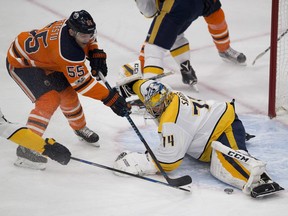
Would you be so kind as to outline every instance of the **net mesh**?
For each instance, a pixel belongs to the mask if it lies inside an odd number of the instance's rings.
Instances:
[[[277,46],[277,63],[276,88],[276,104],[275,104],[277,115],[280,115],[288,112],[288,0],[279,0],[278,24],[278,38],[279,40]]]

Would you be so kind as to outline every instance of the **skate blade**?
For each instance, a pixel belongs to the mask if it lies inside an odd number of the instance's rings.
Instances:
[[[247,62],[242,63],[236,62],[233,61],[226,58],[223,58],[221,57],[224,62],[235,65],[243,66],[247,66]]]
[[[86,144],[96,147],[100,147],[100,145],[98,141],[93,143],[88,142],[82,138],[80,137],[78,137],[79,141],[80,141]]]

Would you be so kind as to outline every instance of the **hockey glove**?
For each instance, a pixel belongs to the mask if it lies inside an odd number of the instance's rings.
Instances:
[[[154,164],[154,163],[149,155],[136,152],[124,151],[119,155],[115,161],[113,166],[114,168],[122,171],[131,173],[137,175],[143,176],[144,175],[149,175],[156,174],[158,170],[157,169]],[[123,174],[119,174],[118,172],[114,172],[114,174],[121,176],[123,176]]]
[[[47,139],[49,138],[45,139],[46,145],[45,143],[44,149],[45,149],[42,154],[49,157],[50,159],[54,160],[63,165],[65,165],[69,163],[71,154],[69,150],[64,146],[56,142],[52,139]]]
[[[107,67],[106,60],[107,56],[105,52],[101,49],[92,49],[94,50],[90,50],[88,54],[89,54],[89,58],[90,62],[91,72],[92,76],[97,77],[95,78],[99,81],[100,79],[98,75],[99,70],[104,76],[105,78],[107,75]]]
[[[105,105],[110,107],[113,111],[115,113],[118,115],[124,117],[127,113],[129,116],[131,108],[130,104],[127,103],[123,97],[119,95],[118,90],[117,92],[116,88],[113,88],[109,93],[109,95],[103,100],[102,101]]]

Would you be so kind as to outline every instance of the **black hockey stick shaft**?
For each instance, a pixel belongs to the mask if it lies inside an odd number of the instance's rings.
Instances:
[[[163,78],[169,75],[171,75],[175,73],[171,71],[168,71],[168,72],[156,75],[147,79],[151,80],[155,80]]]
[[[258,60],[260,58],[271,49],[271,46],[268,47],[268,48],[263,51],[263,52],[256,56],[255,60],[253,61],[252,65],[254,65],[257,59]],[[281,34],[277,39],[277,43],[282,37],[283,39],[283,35],[284,36],[288,33],[288,29],[286,29],[286,31]]]
[[[153,152],[146,141],[133,121],[129,115],[128,114],[124,117],[126,117],[133,129],[144,145],[147,150],[154,161],[157,167],[163,176],[170,185],[177,186],[181,186],[186,185],[191,183],[192,181],[191,177],[188,175],[180,177],[176,179],[171,179],[163,169]]]
[[[133,129],[144,145],[146,149],[147,150],[154,161],[156,165],[160,172],[169,184],[173,186],[181,186],[189,184],[192,182],[192,178],[188,175],[180,177],[176,179],[171,179],[163,169],[153,152],[146,141],[129,115],[129,113],[128,112],[125,116],[129,122]],[[112,89],[111,87],[101,72],[99,72],[99,76],[100,78],[104,83],[108,89],[109,90],[111,91]]]
[[[173,186],[164,182],[159,181],[157,180],[142,176],[137,175],[127,172],[110,167],[93,162],[82,159],[81,159],[74,157],[71,156],[70,159],[83,163],[94,166],[108,170],[115,172],[116,172],[130,176],[134,177],[148,181],[155,183],[156,183],[170,187],[178,189],[189,192],[191,191],[189,189]]]

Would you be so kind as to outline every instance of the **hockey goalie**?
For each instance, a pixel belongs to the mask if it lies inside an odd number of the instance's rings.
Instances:
[[[234,101],[230,102],[220,102],[212,100],[205,101],[189,97],[181,92],[172,90],[168,85],[152,80],[139,79],[140,76],[133,75],[128,77],[124,78],[118,82],[119,88],[123,94],[127,93],[126,96],[136,94],[144,104],[147,111],[158,125],[158,133],[161,139],[160,144],[154,151],[156,158],[165,171],[173,171],[179,167],[185,155],[187,154],[202,162],[210,162],[210,173],[218,179],[230,185],[239,189],[255,198],[272,194],[279,191],[284,190],[279,184],[273,181],[266,171],[266,163],[251,156],[248,152],[245,142],[245,128],[235,112]],[[146,153],[123,151],[117,158],[114,164],[114,168],[135,174],[141,175],[156,174],[158,171],[150,155]]]

